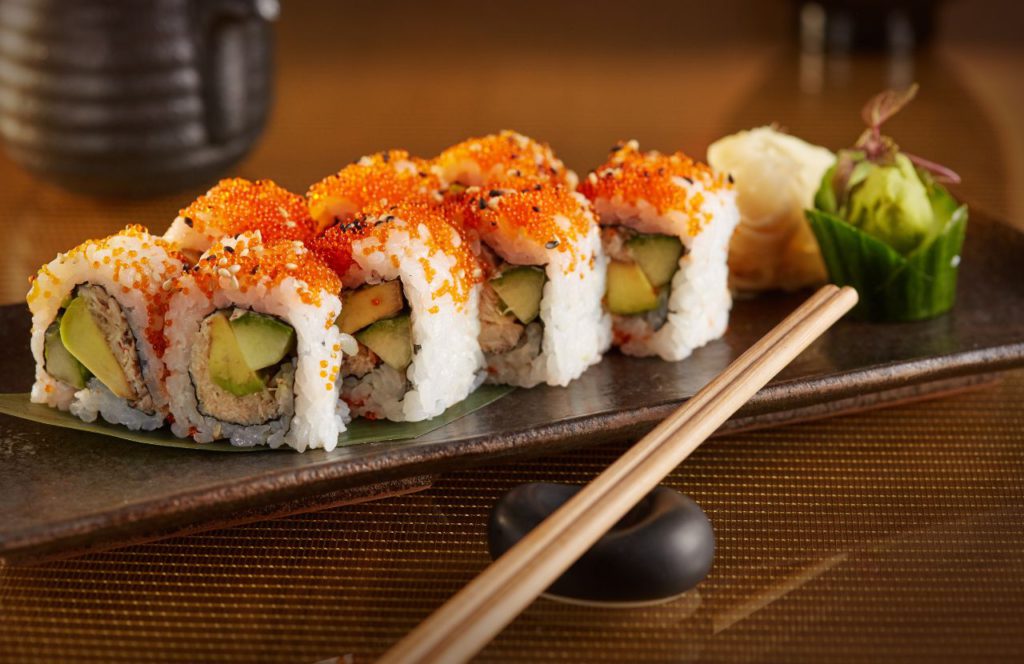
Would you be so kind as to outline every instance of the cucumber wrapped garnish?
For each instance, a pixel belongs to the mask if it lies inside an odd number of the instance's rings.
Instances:
[[[957,272],[967,221],[967,206],[959,205],[940,182],[959,183],[959,176],[950,169],[900,150],[895,141],[881,133],[881,125],[915,97],[917,84],[902,92],[886,91],[876,96],[865,107],[862,115],[868,127],[851,149],[839,151],[836,164],[825,173],[812,210],[806,211],[831,279],[835,284],[855,286],[861,297],[853,315],[877,321],[906,321],[930,318],[948,311],[955,301]]]

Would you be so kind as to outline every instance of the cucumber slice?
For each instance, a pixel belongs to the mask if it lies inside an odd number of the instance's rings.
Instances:
[[[683,253],[683,246],[678,237],[656,234],[641,234],[633,237],[626,242],[626,246],[634,260],[641,268],[652,286],[657,288],[670,283],[679,266],[679,260]]]
[[[400,281],[394,280],[378,284],[366,286],[343,294],[342,312],[335,322],[341,331],[347,334],[352,334],[379,320],[393,316],[401,311],[405,307]]]
[[[618,315],[635,315],[656,309],[659,305],[659,294],[658,289],[654,287],[638,264],[634,263],[611,260],[608,267],[606,291],[606,306],[611,313]]]
[[[296,336],[293,328],[276,317],[250,312],[246,312],[229,321],[235,336],[237,344],[249,368],[255,371],[278,364],[290,353],[294,351],[296,344]]]
[[[412,361],[413,347],[411,336],[411,321],[409,315],[402,315],[392,318],[384,319],[376,322],[356,334],[356,339],[376,354],[387,365],[398,371],[404,371]]]
[[[83,389],[91,375],[84,365],[75,358],[64,346],[60,337],[60,322],[54,322],[49,326],[44,334],[44,362],[45,370],[53,377],[78,389]]]
[[[531,266],[522,266],[505,270],[501,275],[490,280],[490,284],[505,306],[523,324],[530,324],[538,315],[546,277],[543,269]]]

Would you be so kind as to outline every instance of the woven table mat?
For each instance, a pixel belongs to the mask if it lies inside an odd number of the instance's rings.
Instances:
[[[660,606],[623,610],[585,608],[539,599],[480,655],[480,661],[754,661],[1003,660],[1024,658],[1024,371],[1016,371],[994,387],[918,404],[719,438],[704,446],[665,482],[697,499],[714,523],[719,545],[711,576],[683,598]],[[418,494],[178,538],[28,568],[0,568],[0,661],[143,661],[371,661],[488,564],[484,532],[489,509],[503,492],[525,481],[585,482],[610,463],[625,447],[616,445],[450,474]]]

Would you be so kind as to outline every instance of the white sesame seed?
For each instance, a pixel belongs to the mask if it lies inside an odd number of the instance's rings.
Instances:
[[[236,274],[240,271],[241,267],[240,265],[236,264],[228,268],[230,273],[232,274]]]
[[[237,290],[239,287],[239,282],[237,278],[233,275],[232,274],[231,281],[232,288]]]
[[[296,270],[298,266],[294,263],[290,262],[285,264],[286,269],[291,270]]]
[[[626,147],[633,150],[638,150],[639,148],[639,144],[637,140],[633,139],[631,139],[626,143]]]
[[[590,172],[588,176],[588,181],[592,184],[596,184],[598,180],[596,173],[592,172]]]
[[[232,276],[231,272],[225,268],[219,268],[218,271],[219,276],[220,276],[224,278],[231,278]]]
[[[248,248],[247,248],[238,253],[240,257],[245,257],[249,255],[249,251]]]

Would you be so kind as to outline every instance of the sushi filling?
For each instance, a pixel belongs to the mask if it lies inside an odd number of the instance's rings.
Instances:
[[[480,332],[478,340],[482,351],[490,364],[492,360],[504,359],[519,365],[526,365],[540,355],[543,335],[543,324],[539,317],[540,303],[546,278],[542,267],[534,266],[516,266],[503,260],[487,247],[482,247],[481,260],[489,277],[482,285],[480,304]]]
[[[294,415],[295,333],[291,326],[275,317],[237,308],[232,310],[215,311],[204,319],[191,349],[189,371],[199,410],[202,414],[222,422],[244,426],[256,426]]]
[[[56,379],[80,389],[96,380],[131,407],[148,414],[155,414],[156,408],[143,374],[143,361],[138,351],[135,335],[119,302],[102,287],[87,283],[77,286],[45,334],[44,353],[46,371]]]
[[[416,349],[412,342],[411,313],[399,279],[376,284],[370,284],[343,294],[342,312],[336,323],[342,332],[353,336],[357,343],[357,351],[344,357],[341,368],[344,377],[342,395],[358,415],[367,415],[361,409],[367,401],[364,394],[373,393],[376,400],[399,401],[412,386],[405,373],[411,363]]]
[[[641,320],[646,323],[655,332],[666,323],[673,279],[679,268],[680,259],[685,255],[685,248],[677,237],[665,235],[640,233],[626,225],[604,226],[601,230],[603,247],[610,260],[608,270],[605,303],[610,314]]]

